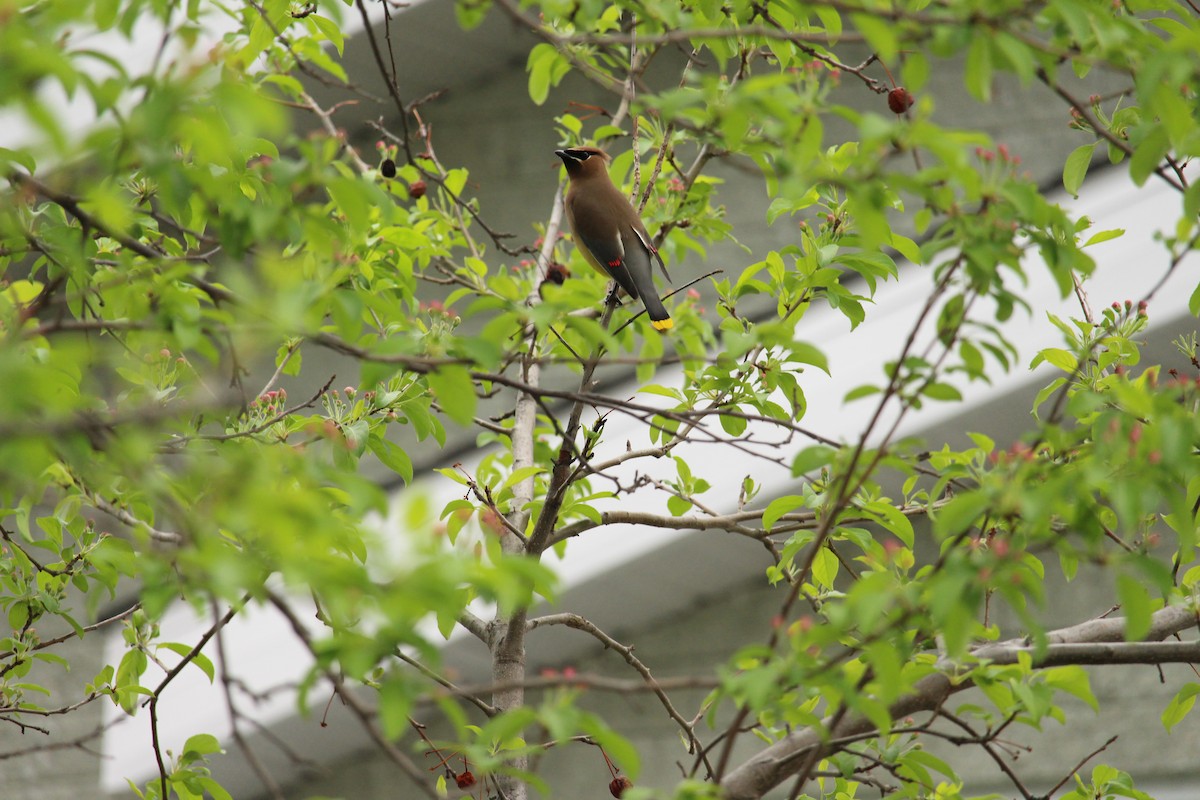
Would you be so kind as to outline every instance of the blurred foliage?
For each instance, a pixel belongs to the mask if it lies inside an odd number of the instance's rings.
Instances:
[[[441,164],[416,111],[382,131],[377,153],[359,153],[308,92],[316,80],[358,99],[340,63],[351,15],[397,16],[378,3],[0,0],[0,178],[0,553],[0,717],[20,722],[101,700],[142,715],[184,667],[221,683],[208,637],[248,605],[278,610],[313,654],[301,705],[322,679],[374,689],[380,739],[414,739],[410,712],[433,696],[459,770],[445,769],[465,792],[543,781],[526,765],[535,733],[560,744],[583,738],[636,779],[639,759],[619,723],[581,710],[571,685],[489,717],[441,693],[438,640],[465,624],[499,660],[503,638],[470,608],[516,630],[536,603],[554,598],[556,578],[542,558],[605,525],[622,494],[648,487],[663,494],[663,528],[682,518],[761,541],[775,557],[765,577],[781,589],[777,627],[724,663],[695,667],[718,684],[699,711],[720,733],[732,715],[769,745],[828,716],[865,716],[879,734],[791,772],[820,775],[803,797],[846,798],[882,786],[890,797],[960,797],[958,769],[923,750],[923,730],[891,715],[922,678],[951,665],[983,695],[953,708],[960,728],[989,732],[1063,718],[1065,695],[1096,703],[1081,667],[977,663],[971,650],[1000,636],[992,608],[1008,606],[1037,650],[1047,644],[1041,604],[1048,568],[1073,579],[1082,563],[1105,570],[1131,642],[1149,633],[1155,610],[1196,600],[1200,373],[1195,336],[1178,342],[1188,374],[1140,360],[1149,307],[1130,302],[1052,322],[1062,335],[1024,365],[999,325],[1031,307],[1027,278],[1045,269],[1066,297],[1096,268],[1088,248],[1120,235],[1071,217],[986,133],[936,124],[930,71],[958,68],[965,91],[986,103],[999,76],[1048,87],[1081,140],[1061,172],[1066,191],[1083,194],[1092,160],[1104,156],[1138,184],[1161,180],[1179,195],[1179,209],[1140,268],[1172,273],[1197,246],[1200,194],[1184,167],[1200,153],[1200,17],[1191,3],[1162,1],[632,2],[458,2],[464,26],[503,12],[541,36],[527,58],[530,101],[542,105],[572,73],[614,90],[614,106],[655,53],[683,45],[696,59],[663,91],[640,88],[617,117],[558,116],[562,144],[610,141],[613,177],[635,192],[671,266],[735,239],[710,162],[731,158],[757,174],[771,202],[765,225],[788,226],[787,243],[711,278],[712,314],[694,291],[667,299],[677,326],[668,340],[624,309],[600,315],[606,288],[564,241],[513,247],[491,232],[466,170]],[[896,355],[844,399],[878,407],[861,441],[791,442],[806,420],[808,375],[842,369],[802,335],[811,308],[832,308],[855,330],[872,314],[879,284],[928,278],[932,288],[908,342],[862,342]],[[1038,396],[1025,440],[1006,448],[977,433],[962,451],[896,439],[891,422],[933,403],[961,403],[963,386],[1045,363],[1058,372]],[[723,481],[719,465],[672,456],[666,476],[630,488],[605,479],[625,458],[588,470],[612,408],[645,424],[627,459],[665,457],[715,419],[703,435],[717,447],[746,447],[751,427],[790,436],[770,457],[791,467],[791,493],[759,497],[757,480]],[[54,648],[90,626],[113,599],[134,607],[96,627],[124,625],[125,654],[68,696],[49,692],[44,671],[68,666]],[[396,498],[361,468],[364,459],[406,484],[463,427],[488,449],[475,470],[442,469],[464,492],[443,509],[411,490]],[[197,733],[136,793],[144,797],[228,797],[209,769],[222,747],[212,731]],[[692,771],[673,796],[712,797],[726,762],[695,747],[704,725],[683,729]],[[629,361],[644,390],[633,400],[592,395],[591,369]],[[203,641],[166,641],[159,622],[180,601],[212,619]],[[1142,797],[1129,774],[1100,764],[1071,797]],[[323,350],[354,361],[359,379],[338,388],[307,366]],[[580,394],[544,390],[530,374],[531,364],[585,376]],[[1079,95],[1075,80],[1101,71],[1129,78],[1120,96]],[[1190,712],[1198,689],[1189,683],[1163,705],[1168,729]],[[403,78],[388,73],[385,53],[378,63],[397,103]],[[840,60],[847,45],[873,54],[858,66]],[[854,134],[833,142],[826,129],[836,119]],[[842,105],[849,84],[871,102]],[[309,630],[294,621],[315,609],[320,625]],[[374,166],[381,157],[397,164],[389,181]],[[519,398],[537,398],[533,417],[522,417]],[[667,356],[683,366],[677,378],[659,367]],[[464,786],[469,761],[482,780]]]

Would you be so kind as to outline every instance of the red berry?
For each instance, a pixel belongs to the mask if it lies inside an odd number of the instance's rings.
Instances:
[[[476,784],[476,780],[475,777],[471,771],[467,770],[454,776],[456,784],[459,789],[466,789]]]
[[[416,180],[411,183],[408,188],[409,196],[414,199],[422,197],[426,194],[427,187],[425,181],[421,180]]]
[[[888,106],[891,111],[897,115],[902,114],[908,110],[912,105],[915,99],[909,91],[903,87],[895,87],[888,92],[887,97]]]
[[[610,793],[616,798],[620,798],[627,789],[632,787],[632,782],[625,776],[617,776],[609,784]]]

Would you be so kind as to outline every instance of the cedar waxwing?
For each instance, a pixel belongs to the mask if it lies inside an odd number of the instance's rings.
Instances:
[[[577,247],[590,265],[615,281],[632,298],[642,300],[655,330],[666,331],[674,326],[658,295],[652,277],[652,259],[656,260],[669,280],[663,263],[636,211],[622,192],[612,183],[607,170],[608,155],[599,148],[589,146],[554,151],[568,169],[569,185],[565,200],[565,210]]]

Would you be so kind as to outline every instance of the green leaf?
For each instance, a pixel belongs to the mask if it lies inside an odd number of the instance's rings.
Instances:
[[[674,495],[667,496],[667,503],[668,511],[675,517],[681,516],[687,513],[694,506],[691,502],[685,498]]]
[[[1068,379],[1065,377],[1058,377],[1038,392],[1033,403],[1032,411],[1035,418],[1038,418],[1038,410],[1041,405],[1065,385]]]
[[[890,241],[891,246],[912,264],[919,264],[923,263],[923,258],[919,247],[912,239],[897,233],[893,232]]]
[[[1169,142],[1167,133],[1164,127],[1156,124],[1135,148],[1129,164],[1130,176],[1136,185],[1141,186],[1162,162],[1169,149]]]
[[[426,375],[427,381],[443,412],[452,420],[461,425],[469,425],[473,420],[477,403],[475,388],[468,370],[460,365],[445,365]]]
[[[542,105],[548,97],[549,89],[561,79],[569,67],[568,63],[552,44],[540,43],[531,50],[527,62],[527,70],[529,74],[528,89],[530,97],[536,105]]]
[[[117,688],[125,688],[131,686],[137,682],[147,666],[148,660],[144,652],[138,649],[130,649],[124,654],[118,666],[113,685]]]
[[[185,754],[190,753],[201,755],[205,755],[223,752],[219,742],[215,736],[201,733],[193,735],[186,740],[183,750]]]
[[[793,341],[791,345],[791,350],[788,360],[813,365],[829,375],[829,368],[827,359],[824,353],[814,345],[800,341]]]
[[[0,147],[0,165],[11,163],[15,163],[21,166],[31,175],[36,171],[36,163],[32,155],[23,150],[13,150],[8,148]]]
[[[762,520],[764,528],[769,531],[781,517],[795,509],[804,506],[804,498],[796,495],[790,495],[775,499],[768,505],[763,514]]]
[[[835,44],[842,31],[842,21],[840,15],[836,10],[823,5],[817,5],[814,10],[824,28],[830,44]]]
[[[1183,686],[1175,695],[1164,710],[1161,716],[1162,723],[1168,732],[1176,725],[1184,719],[1192,709],[1197,695],[1200,695],[1200,683],[1192,682]]]
[[[1045,362],[1065,372],[1073,373],[1078,365],[1077,359],[1074,353],[1060,348],[1047,348],[1040,351],[1032,361],[1030,365],[1031,369]]]
[[[844,398],[844,402],[849,402],[876,394],[882,391],[880,387],[868,384],[864,384],[854,388],[847,393]]]
[[[468,170],[461,168],[456,168],[448,171],[444,181],[444,186],[447,191],[456,196],[461,196],[466,186],[469,175]]]
[[[1072,665],[1049,669],[1042,671],[1042,677],[1046,684],[1060,691],[1064,691],[1085,702],[1095,711],[1100,711],[1099,704],[1091,688],[1089,674],[1085,669],[1079,666]]]
[[[386,736],[390,738],[398,738],[409,726],[409,713],[411,709],[411,701],[408,688],[403,680],[392,678],[382,682],[379,688],[378,711],[381,726]]]
[[[822,546],[815,555],[812,564],[812,577],[819,586],[832,590],[839,568],[839,563],[837,557],[828,547]]]
[[[270,24],[260,15],[255,15],[250,31],[246,46],[238,54],[238,59],[244,64],[250,64],[269,46],[275,36]]]
[[[97,28],[102,31],[106,30],[112,27],[116,20],[120,7],[120,0],[96,0],[93,7],[93,15]]]
[[[198,781],[203,790],[215,800],[233,800],[233,796],[213,778],[206,776],[199,776]]]
[[[215,669],[211,660],[202,653],[198,652],[192,658],[191,663],[198,667],[208,678],[211,684],[215,679]],[[182,643],[164,642],[157,645],[160,648],[164,648],[173,652],[182,657],[187,657],[192,650],[192,646]]]
[[[903,542],[910,549],[914,543],[915,535],[911,520],[896,507],[887,502],[874,502],[866,509],[878,517],[879,523]]]
[[[619,735],[615,732],[599,718],[589,714],[584,716],[580,724],[581,731],[589,735],[598,744],[603,747],[608,756],[627,773],[631,779],[636,779],[640,772],[640,757],[638,749],[627,739]]]
[[[998,52],[1018,76],[1023,86],[1028,86],[1035,76],[1037,64],[1035,58],[1035,50],[1009,33],[1002,30],[995,32],[993,40]]]
[[[471,2],[455,2],[454,7],[458,23],[464,30],[468,31],[478,27],[486,17],[491,4],[488,0],[478,0]],[[353,0],[345,0],[349,5]]]
[[[721,414],[718,419],[725,433],[733,437],[738,437],[742,436],[748,426],[748,420],[743,417],[726,414]]]
[[[991,99],[992,83],[992,68],[991,33],[978,29],[968,50],[965,63],[964,82],[966,87],[973,97],[982,103],[989,103]]]
[[[939,772],[954,782],[958,782],[958,777],[954,770],[948,763],[925,750],[914,749],[904,753],[903,760],[907,766],[916,765]]]
[[[1063,185],[1066,191],[1074,197],[1078,197],[1078,191],[1088,171],[1098,142],[1078,146],[1066,159],[1063,170]]]
[[[940,536],[944,537],[955,536],[974,524],[979,517],[984,513],[990,504],[989,498],[982,491],[969,491],[955,497],[933,515],[935,526]]]
[[[439,632],[444,639],[448,640],[457,627],[460,611],[457,607],[445,607],[439,606],[436,610],[436,619]]]
[[[533,476],[547,471],[544,467],[538,466],[528,466],[514,470],[502,483],[499,488],[501,490],[514,486],[524,480]]]
[[[1150,630],[1152,619],[1153,603],[1147,588],[1138,580],[1128,575],[1118,575],[1117,580],[1117,593],[1125,619],[1125,637],[1127,641],[1141,641]]]
[[[536,719],[534,709],[527,707],[519,707],[502,713],[492,718],[483,727],[479,734],[480,739],[502,747],[515,738],[527,727],[535,723]]]
[[[1087,247],[1107,241],[1118,238],[1124,235],[1125,229],[1108,229],[1110,230],[1100,231],[1092,235],[1082,246]]]
[[[332,20],[317,14],[311,14],[306,19],[312,22],[319,30],[325,39],[333,43],[339,54],[343,56],[344,37],[340,27]]]
[[[962,400],[961,392],[954,386],[946,383],[934,382],[922,387],[921,394],[934,400],[953,402]]]
[[[295,341],[281,343],[276,354],[276,364],[277,368],[282,365],[281,373],[286,375],[293,376],[299,375],[302,365],[302,351],[299,347],[295,347]]]
[[[850,14],[852,23],[866,39],[870,47],[882,63],[896,63],[899,45],[897,36],[896,27],[891,21],[863,13]]]
[[[368,448],[386,467],[398,475],[407,484],[411,484],[414,470],[412,462],[405,450],[382,436],[376,434],[370,436],[368,440]]]
[[[835,448],[822,444],[810,446],[800,451],[793,460],[791,467],[792,475],[798,477],[825,466],[832,462],[837,453]]]
[[[370,186],[356,179],[339,177],[330,180],[326,185],[328,191],[335,204],[352,230],[365,231],[370,221],[370,212],[372,205],[366,194],[366,189]]]

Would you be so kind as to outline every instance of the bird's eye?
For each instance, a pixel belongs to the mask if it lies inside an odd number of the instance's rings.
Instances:
[[[570,153],[571,157],[581,162],[586,160],[591,157],[591,153],[586,151],[578,150],[571,150]]]

